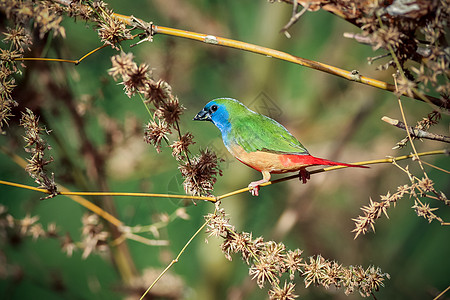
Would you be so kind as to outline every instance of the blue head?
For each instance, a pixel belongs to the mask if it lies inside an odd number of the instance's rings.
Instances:
[[[238,101],[230,98],[219,98],[211,101],[207,103],[204,107],[194,118],[194,120],[199,121],[211,121],[221,132],[223,136],[227,136],[226,135],[231,129],[230,116],[239,111],[243,109],[246,110],[248,109]]]

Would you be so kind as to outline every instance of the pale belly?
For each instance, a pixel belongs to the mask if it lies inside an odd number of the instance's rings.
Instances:
[[[280,173],[293,172],[301,169],[312,164],[305,163],[301,161],[302,155],[285,155],[273,153],[258,151],[250,153],[245,152],[240,146],[235,146],[229,149],[230,153],[243,163],[259,171],[267,171],[271,173]],[[311,156],[305,155],[305,158]]]

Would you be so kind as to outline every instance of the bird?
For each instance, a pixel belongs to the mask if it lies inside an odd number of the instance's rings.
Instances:
[[[220,130],[223,142],[228,151],[238,160],[244,164],[262,173],[263,179],[251,182],[248,186],[249,190],[253,196],[259,196],[259,186],[264,183],[269,182],[272,174],[278,174],[298,171],[300,180],[305,183],[310,179],[310,175],[306,168],[311,166],[322,165],[368,168],[369,167],[333,161],[312,156],[308,151],[283,125],[268,117],[253,111],[237,100],[230,98],[217,98],[207,103],[202,110],[195,115],[193,121],[210,121]]]

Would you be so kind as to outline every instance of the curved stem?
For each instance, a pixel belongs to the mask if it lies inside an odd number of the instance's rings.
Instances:
[[[357,70],[348,71],[330,65],[292,55],[278,50],[226,38],[167,27],[152,24],[136,18],[132,16],[128,16],[117,14],[113,14],[116,18],[129,25],[133,25],[138,28],[143,29],[151,35],[160,34],[185,38],[202,42],[209,44],[242,50],[286,61],[317,70],[346,79],[391,92],[395,92],[395,85],[375,79],[360,75]],[[420,101],[433,103],[433,104],[450,110],[450,104],[436,97],[414,93],[413,98]],[[412,97],[404,93],[403,96]]]

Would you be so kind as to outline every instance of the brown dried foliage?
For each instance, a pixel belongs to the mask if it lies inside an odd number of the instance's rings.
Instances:
[[[365,269],[361,266],[353,266],[345,267],[334,261],[328,261],[320,255],[312,256],[305,260],[302,256],[303,251],[299,249],[291,250],[287,249],[284,244],[273,241],[264,241],[262,237],[253,238],[252,233],[244,232],[237,232],[234,226],[230,224],[230,220],[227,216],[224,209],[217,205],[215,213],[207,215],[206,218],[209,222],[206,230],[209,236],[214,236],[224,238],[221,247],[226,258],[232,261],[232,254],[238,254],[249,267],[249,274],[261,289],[268,284],[271,288],[268,292],[270,299],[294,299],[298,297],[295,293],[295,286],[293,282],[296,275],[302,277],[306,288],[313,284],[328,288],[332,286],[344,289],[345,295],[358,291],[363,298],[370,296],[381,287],[384,286],[384,281],[389,278],[389,274],[383,273],[379,267],[370,266]],[[289,274],[289,282],[285,281],[284,285],[280,286],[280,280],[283,274]]]
[[[387,50],[387,55],[381,55],[374,58],[369,58],[370,63],[382,57],[390,56],[389,60],[378,67],[380,69],[386,69],[390,67],[400,71],[398,92],[405,93],[409,95],[424,93],[433,90],[440,94],[442,107],[450,109],[449,93],[450,95],[450,55],[448,51],[448,28],[450,24],[450,5],[448,1],[444,0],[429,1],[425,0],[411,1],[406,4],[402,1],[386,1],[376,0],[372,1],[324,0],[307,1],[303,0],[297,0],[298,4],[307,7],[309,11],[326,10],[354,24],[360,28],[360,32],[348,35],[357,41],[372,46],[374,50],[383,49]],[[283,0],[283,2],[292,3],[292,0]],[[411,60],[416,64],[405,64]]]

